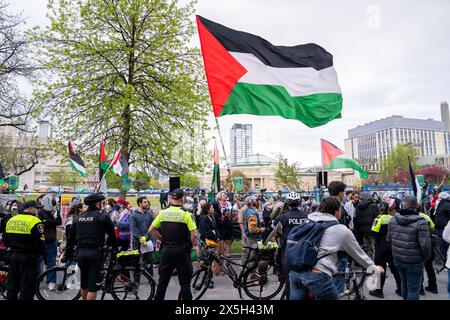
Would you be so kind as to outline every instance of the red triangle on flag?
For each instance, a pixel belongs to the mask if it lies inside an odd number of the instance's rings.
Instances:
[[[196,17],[206,75],[215,117],[219,116],[235,85],[241,77],[248,72],[223,46],[208,30],[202,23],[197,15]]]
[[[329,166],[332,161],[337,157],[343,154],[344,154],[344,152],[333,144],[323,139],[321,139],[322,159],[322,165],[323,169],[324,169]]]

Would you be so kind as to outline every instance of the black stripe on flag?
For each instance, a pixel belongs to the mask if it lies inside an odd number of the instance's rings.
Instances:
[[[69,153],[70,159],[78,164],[84,168],[84,162],[81,157],[77,154],[75,152],[73,146],[71,142],[69,142]]]
[[[266,40],[258,36],[245,32],[234,30],[199,16],[201,22],[218,41],[224,46],[226,50],[230,52],[247,53],[251,53],[268,66],[279,68],[299,68],[312,67],[318,71],[333,66],[333,56],[323,48],[317,44],[311,43],[289,47],[287,46],[275,46]]]
[[[413,169],[410,157],[408,155],[409,168],[411,179],[411,183],[413,191],[415,197],[417,197],[418,191],[418,187],[416,183],[416,178],[415,173]]]

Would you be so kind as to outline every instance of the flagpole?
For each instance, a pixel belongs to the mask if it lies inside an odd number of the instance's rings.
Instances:
[[[231,176],[231,172],[227,158],[225,149],[221,132],[221,131],[217,116],[216,118],[215,116],[215,121],[218,129],[220,140],[221,142],[224,155],[227,167],[228,174],[230,179],[230,184],[234,184],[233,183]],[[219,178],[220,180],[220,177]]]
[[[105,177],[110,169],[112,165],[112,161],[109,165],[109,166],[105,172],[96,189],[96,192],[98,192],[99,188],[100,188],[101,184],[105,178]],[[114,157],[115,159],[115,156]]]

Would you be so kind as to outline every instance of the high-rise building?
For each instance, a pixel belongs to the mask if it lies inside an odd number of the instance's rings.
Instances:
[[[416,148],[419,157],[427,157],[439,155],[450,155],[450,133],[446,127],[446,122],[450,122],[448,119],[448,104],[444,103],[441,106],[441,111],[442,121],[405,118],[402,116],[396,115],[359,126],[348,131],[349,138],[345,140],[345,152],[366,169],[377,171],[379,160],[386,158],[391,150],[399,144],[409,144]]]
[[[230,141],[231,151],[231,163],[235,163],[239,160],[247,157],[252,154],[252,124],[240,124],[234,123],[231,129]]]

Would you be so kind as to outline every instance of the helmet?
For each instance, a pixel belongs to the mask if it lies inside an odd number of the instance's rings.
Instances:
[[[301,204],[301,198],[299,194],[295,192],[290,192],[286,197],[286,201],[288,205],[293,206],[297,206]]]
[[[218,246],[218,242],[214,240],[206,239],[206,245],[211,248],[216,248]]]

